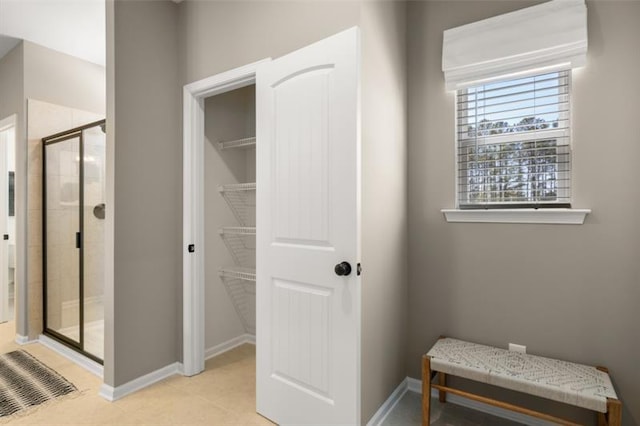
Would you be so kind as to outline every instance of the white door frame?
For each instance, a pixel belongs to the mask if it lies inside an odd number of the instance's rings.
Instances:
[[[183,358],[182,373],[188,377],[204,371],[205,351],[204,335],[205,331],[205,274],[204,215],[204,100],[208,97],[250,85],[255,83],[257,69],[260,64],[272,60],[269,58],[185,85],[183,91]],[[188,251],[193,244],[194,252]]]

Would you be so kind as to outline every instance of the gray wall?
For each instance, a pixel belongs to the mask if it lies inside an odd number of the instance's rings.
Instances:
[[[531,5],[520,1],[472,1],[442,2],[435,1],[409,3],[408,26],[409,126],[410,332],[407,364],[410,377],[420,377],[420,357],[441,334],[504,347],[510,342],[527,345],[527,352],[608,367],[624,405],[623,416],[625,426],[640,424],[640,369],[637,364],[640,342],[638,324],[640,229],[637,212],[640,206],[636,184],[640,179],[638,131],[634,126],[640,112],[640,86],[637,70],[640,66],[640,50],[636,46],[640,36],[640,2],[587,2],[589,33],[588,66],[574,73],[572,95],[573,123],[573,206],[593,209],[583,226],[547,225],[460,224],[446,223],[439,209],[454,207],[454,94],[445,92],[441,63],[442,30]]]
[[[335,2],[313,1],[298,2],[284,1],[199,1],[187,0],[179,5],[180,31],[180,58],[183,83],[188,83],[231,69],[269,57],[275,58],[300,48],[359,23],[360,15],[360,3],[356,1]]]
[[[115,120],[115,109],[116,105],[115,98],[115,0],[105,0],[106,48],[106,154],[105,187],[105,284],[103,300],[104,314],[104,336],[103,383],[112,386],[115,382],[115,358],[114,341],[115,315],[114,300],[115,296],[114,267],[114,254],[115,224],[114,220],[115,202]]]
[[[34,99],[104,115],[106,111],[106,87],[105,68],[57,51],[26,41],[24,41],[24,69],[25,97]]]
[[[407,210],[406,57],[406,4],[402,2],[363,2],[361,18],[362,46],[362,239],[362,420],[365,424],[406,376],[407,316],[408,291],[407,268]]]
[[[0,59],[0,119],[3,119],[13,114],[17,114],[19,120],[22,120],[22,115],[24,112],[24,82],[23,73],[24,69],[23,50],[23,44],[20,43]]]
[[[108,353],[113,350],[113,371],[104,372],[107,385],[117,386],[180,360],[181,295],[182,287],[182,193],[181,92],[178,76],[177,5],[171,2],[145,2],[115,1],[113,14],[113,59],[114,85],[109,89],[114,91],[114,118],[113,136],[115,140],[114,169],[114,255],[113,306],[113,348],[106,347]]]

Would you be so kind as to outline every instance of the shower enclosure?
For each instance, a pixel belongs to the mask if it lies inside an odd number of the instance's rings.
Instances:
[[[96,361],[102,363],[104,348],[104,311],[103,307],[104,273],[105,157],[105,121],[103,120],[41,139],[43,143],[43,305],[44,333]]]

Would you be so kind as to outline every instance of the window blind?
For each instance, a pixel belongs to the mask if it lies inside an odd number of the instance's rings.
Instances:
[[[568,207],[570,200],[570,109],[569,96],[570,72],[565,70],[528,77],[487,83],[457,91],[458,208],[525,207]]]

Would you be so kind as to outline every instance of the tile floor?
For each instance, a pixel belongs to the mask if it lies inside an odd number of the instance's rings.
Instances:
[[[189,378],[176,375],[113,403],[108,402],[99,396],[100,379],[49,349],[37,343],[20,346],[13,342],[15,334],[13,323],[0,324],[0,354],[21,348],[27,351],[74,383],[80,392],[71,397],[63,398],[25,412],[21,415],[8,418],[0,418],[0,424],[23,425],[59,425],[63,424],[96,425],[273,425],[255,412],[255,346],[244,345],[207,361],[205,373]],[[432,425],[443,426],[508,426],[517,424],[450,404],[442,405],[433,400]],[[408,392],[384,421],[385,426],[420,425],[420,398],[419,394]]]
[[[193,377],[173,376],[145,389],[112,403],[97,395],[102,380],[47,348],[37,343],[20,346],[14,343],[14,323],[0,324],[0,353],[24,349],[71,381],[81,391],[72,397],[63,398],[25,412],[21,415],[8,418],[0,418],[0,424],[31,425],[85,424],[100,425],[177,425],[273,425],[255,412],[255,346],[244,345],[206,362],[205,372]]]

